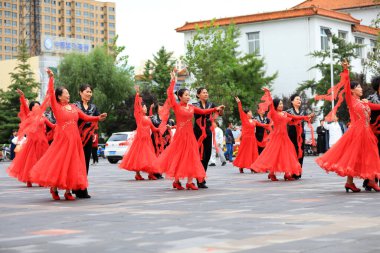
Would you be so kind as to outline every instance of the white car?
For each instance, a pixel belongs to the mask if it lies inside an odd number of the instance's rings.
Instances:
[[[132,142],[131,140],[133,139],[135,132],[116,132],[118,133],[113,133],[109,139],[107,141],[105,145],[105,149],[104,154],[110,163],[115,164],[120,160],[122,159],[124,155],[128,150]]]

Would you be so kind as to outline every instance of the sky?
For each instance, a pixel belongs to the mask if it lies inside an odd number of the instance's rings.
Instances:
[[[142,65],[145,60],[152,59],[153,55],[163,46],[169,51],[173,52],[176,57],[183,55],[185,50],[184,43],[184,34],[175,32],[175,29],[182,26],[187,22],[191,22],[216,18],[230,17],[274,11],[288,9],[304,1],[302,0],[192,0],[188,1],[172,0],[108,0],[116,3],[116,31],[119,36],[118,44],[126,46],[126,53],[129,57],[129,65],[133,66],[137,68]]]

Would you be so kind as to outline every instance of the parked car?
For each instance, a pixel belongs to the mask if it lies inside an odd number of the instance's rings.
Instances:
[[[123,156],[128,150],[132,140],[135,133],[133,132],[116,132],[118,133],[113,133],[106,143],[104,153],[107,159],[110,163],[115,164],[120,160],[124,157]]]

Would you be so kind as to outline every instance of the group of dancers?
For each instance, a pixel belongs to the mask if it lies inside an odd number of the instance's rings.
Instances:
[[[79,198],[91,198],[87,191],[88,183],[87,176],[94,132],[97,128],[97,122],[106,119],[107,113],[100,114],[95,105],[91,104],[92,87],[84,84],[80,89],[81,101],[70,104],[70,95],[67,89],[63,87],[54,88],[54,74],[48,69],[49,81],[47,94],[42,104],[32,101],[28,105],[22,91],[18,91],[21,103],[19,116],[21,120],[18,136],[22,146],[8,170],[9,175],[30,186],[34,183],[44,187],[49,187],[53,200],[60,200],[58,189],[66,190],[64,196],[66,200],[74,200],[73,192]],[[172,71],[165,103],[155,105],[149,111],[139,94],[139,87],[135,86],[136,93],[134,107],[134,115],[137,125],[136,134],[130,142],[130,147],[124,156],[119,166],[122,169],[135,172],[135,180],[144,180],[141,172],[147,173],[150,180],[166,177],[173,180],[172,187],[177,190],[206,188],[206,173],[213,145],[219,154],[220,147],[215,140],[216,119],[224,113],[224,105],[218,106],[209,101],[208,89],[202,88],[197,89],[198,103],[190,104],[190,91],[184,88],[174,92],[176,81],[176,72]],[[284,174],[284,180],[292,181],[300,178],[302,174],[303,148],[305,137],[303,129],[305,121],[310,126],[315,113],[307,114],[300,110],[301,100],[298,95],[292,96],[292,108],[285,112],[283,102],[277,98],[273,99],[269,90],[264,88],[264,94],[258,110],[259,116],[254,118],[250,109],[244,109],[240,99],[236,97],[242,128],[241,140],[237,156],[233,163],[242,173],[245,168],[257,173],[268,173],[268,178],[272,181],[278,181],[276,175]],[[360,192],[353,182],[354,177],[365,179],[367,190],[380,191],[375,180],[380,176],[380,165],[378,141],[374,133],[378,134],[378,119],[371,119],[371,110],[380,110],[380,104],[376,104],[360,98],[363,92],[359,83],[349,80],[348,62],[344,62],[340,82],[326,95],[316,96],[317,100],[332,99],[331,92],[339,102],[325,119],[333,118],[343,99],[343,93],[349,109],[351,122],[350,127],[341,139],[323,155],[316,159],[317,164],[328,172],[334,172],[347,179],[345,186],[346,191]],[[55,120],[54,124],[45,117],[44,113],[49,105]],[[53,140],[50,145],[46,131],[46,126],[54,132]],[[379,78],[375,79],[374,87],[379,95]],[[176,125],[170,118],[170,110],[174,111]],[[182,186],[181,179],[186,179],[186,186]],[[171,129],[175,129],[174,137]]]

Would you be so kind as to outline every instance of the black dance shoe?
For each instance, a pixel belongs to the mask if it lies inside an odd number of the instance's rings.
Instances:
[[[216,164],[214,163],[210,163],[212,164],[207,165],[211,167],[212,166],[216,166]]]
[[[197,184],[199,189],[207,189],[208,187],[205,182],[201,182],[203,183],[199,183]]]

